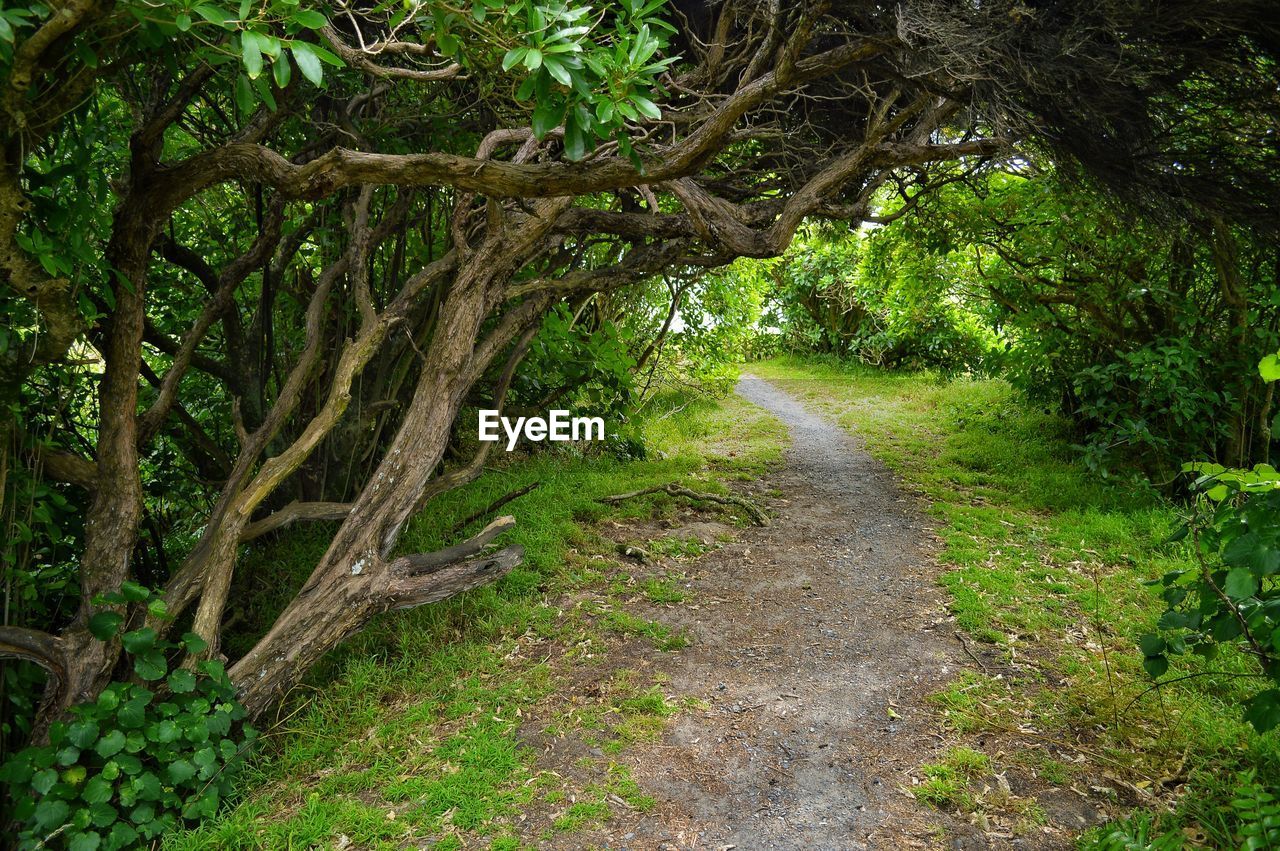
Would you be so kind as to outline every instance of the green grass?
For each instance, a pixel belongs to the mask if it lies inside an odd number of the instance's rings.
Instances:
[[[542,486],[504,508],[518,523],[502,542],[524,545],[526,562],[501,581],[443,603],[381,617],[328,657],[286,701],[278,717],[265,719],[265,744],[242,776],[240,800],[197,829],[166,838],[167,850],[331,847],[344,835],[357,848],[391,849],[435,841],[434,847],[520,848],[513,826],[522,812],[567,792],[580,798],[554,820],[556,831],[581,830],[609,817],[605,796],[611,793],[639,810],[653,805],[607,756],[598,765],[599,784],[579,793],[538,763],[539,754],[522,746],[517,735],[522,716],[557,700],[570,666],[604,664],[610,644],[640,635],[661,650],[674,651],[688,643],[682,633],[625,611],[611,592],[610,547],[592,528],[601,518],[672,516],[678,505],[663,494],[608,507],[594,501],[600,496],[678,480],[710,489],[718,478],[757,474],[780,457],[786,432],[777,421],[734,397],[718,403],[694,402],[672,415],[647,422],[648,461],[549,453],[512,461],[479,481],[433,500],[403,534],[403,551],[429,551],[468,535],[489,517],[447,536],[453,525],[514,489],[537,480]],[[254,550],[240,571],[239,616],[262,628],[303,581],[327,543],[331,527],[311,527]],[[598,713],[600,743],[613,754],[655,735],[678,707],[653,689],[624,679],[615,684],[612,703]],[[559,611],[553,604],[560,595],[576,590],[601,596],[603,607]],[[663,601],[677,602],[677,593],[660,582],[643,586]],[[590,712],[571,717],[568,727],[592,728]],[[548,661],[553,644],[566,649],[560,662]]]
[[[1068,422],[1020,399],[1004,381],[944,380],[929,375],[887,373],[857,366],[779,359],[750,365],[750,372],[774,381],[855,434],[913,490],[927,500],[947,571],[941,577],[957,624],[978,652],[986,651],[999,672],[967,671],[931,698],[955,739],[963,741],[984,733],[1028,738],[1035,748],[1052,744],[1096,770],[1144,784],[1178,773],[1188,792],[1177,799],[1175,815],[1158,818],[1160,830],[1203,829],[1214,844],[1234,845],[1236,826],[1228,816],[1237,769],[1254,768],[1267,783],[1280,784],[1280,735],[1259,736],[1240,720],[1239,701],[1251,693],[1251,680],[1235,676],[1252,669],[1240,654],[1224,653],[1209,667],[1193,659],[1179,661],[1167,676],[1198,675],[1151,692],[1136,646],[1137,636],[1150,629],[1163,606],[1143,581],[1189,565],[1187,547],[1164,542],[1177,523],[1177,509],[1147,486],[1099,478],[1079,464]],[[1057,759],[1036,768],[1048,784],[1070,782]],[[943,778],[932,791],[949,801],[952,790]]]

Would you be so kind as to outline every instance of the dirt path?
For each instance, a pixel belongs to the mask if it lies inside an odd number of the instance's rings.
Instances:
[[[811,414],[781,389],[750,376],[739,383],[737,392],[787,423],[792,441],[784,467],[760,484],[782,493],[768,503],[776,519],[771,527],[744,531],[736,541],[697,561],[692,575],[699,608],[681,608],[677,617],[695,640],[668,669],[673,691],[706,695],[710,710],[682,716],[661,744],[638,755],[635,776],[663,805],[607,847],[822,849],[937,847],[939,814],[922,809],[900,789],[911,782],[908,772],[939,747],[921,699],[956,672],[961,649],[944,616],[928,534],[912,500],[898,492],[889,472],[837,426]]]

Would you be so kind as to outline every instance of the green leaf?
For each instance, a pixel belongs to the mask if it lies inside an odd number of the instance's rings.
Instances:
[[[567,87],[571,87],[573,81],[571,76],[568,71],[559,59],[551,57],[546,57],[543,63],[545,68],[556,81]]]
[[[586,151],[586,139],[579,122],[579,116],[576,110],[571,110],[568,115],[565,126],[564,140],[565,152],[569,159],[575,161],[581,160]]]
[[[132,580],[127,580],[122,583],[120,590],[127,601],[132,602],[142,602],[147,600],[152,596],[152,592],[144,586]]]
[[[246,116],[252,113],[256,105],[256,101],[253,91],[252,84],[248,77],[241,73],[237,78],[234,94],[236,103],[242,114]]]
[[[1163,655],[1146,657],[1143,661],[1143,667],[1152,678],[1158,678],[1167,672],[1169,665],[1167,658]]]
[[[183,759],[179,759],[169,764],[167,768],[167,774],[171,782],[175,784],[179,784],[188,780],[198,772],[196,768],[190,761]]]
[[[321,86],[323,78],[323,71],[321,63],[310,44],[303,42],[295,42],[291,47],[293,58],[303,76],[316,86]]]
[[[88,781],[81,793],[81,798],[87,803],[92,804],[105,803],[113,798],[113,788],[111,783],[101,776],[95,776]]]
[[[112,828],[108,838],[111,848],[121,849],[132,847],[138,838],[138,833],[132,826],[122,821],[116,821]]]
[[[68,741],[80,748],[88,748],[96,742],[99,736],[99,724],[91,718],[73,723],[68,726]]]
[[[142,680],[153,681],[163,678],[167,671],[167,664],[163,653],[157,649],[136,657],[134,665],[134,671]]]
[[[122,637],[122,644],[127,651],[134,654],[143,653],[154,648],[158,636],[154,629],[147,627],[125,633]]]
[[[196,679],[194,675],[191,671],[184,669],[177,669],[170,674],[167,681],[170,689],[175,693],[180,694],[188,693],[194,690],[196,685]]]
[[[1236,567],[1228,572],[1223,585],[1223,592],[1233,600],[1242,600],[1253,596],[1257,590],[1257,583],[1253,574],[1248,568]]]
[[[1259,365],[1259,372],[1263,381],[1270,382],[1280,380],[1280,353],[1268,355],[1262,359]]]
[[[175,24],[178,30],[182,32],[185,32],[189,31],[192,25],[192,20],[189,14],[185,12],[179,12],[175,18]]]
[[[34,813],[35,824],[41,829],[47,832],[63,825],[71,809],[65,801],[50,799],[44,799],[36,807]]]
[[[282,55],[274,60],[272,66],[273,75],[276,85],[282,89],[286,88],[291,80],[292,66],[287,56]]]
[[[89,619],[88,628],[91,634],[96,638],[103,641],[107,641],[114,637],[119,627],[125,621],[122,615],[113,611],[103,611],[95,614]]]
[[[562,121],[564,114],[564,106],[546,99],[537,104],[532,117],[532,128],[535,135],[538,139],[542,139]]]
[[[126,736],[124,732],[120,730],[112,730],[103,736],[98,742],[94,749],[102,758],[108,758],[120,752],[124,748],[126,741]]]
[[[51,767],[35,773],[30,781],[30,785],[33,791],[40,795],[46,795],[58,780],[58,772]]]
[[[146,710],[149,700],[148,698],[139,696],[131,699],[120,708],[117,714],[117,719],[122,727],[133,729],[141,728],[145,722]]]
[[[95,832],[81,832],[74,835],[68,844],[68,851],[95,851],[99,848],[101,841],[101,835]]]
[[[1166,642],[1160,637],[1153,634],[1146,634],[1140,637],[1139,644],[1140,648],[1145,656],[1157,656],[1163,653],[1166,648]]]
[[[1245,707],[1244,718],[1260,733],[1264,733],[1280,725],[1280,690],[1272,689],[1265,690],[1245,701]]]
[[[633,103],[639,113],[651,119],[656,120],[661,119],[661,111],[652,101],[642,95],[632,94],[629,100]]]
[[[325,16],[319,11],[307,9],[295,12],[290,18],[293,22],[306,29],[319,30],[326,26],[328,22]]]
[[[0,40],[12,44],[14,41],[14,34],[10,25],[3,15],[0,15]]]
[[[189,652],[193,654],[202,654],[207,648],[207,643],[197,634],[189,632],[183,635],[182,640],[183,647]]]
[[[502,61],[502,71],[509,71],[517,64],[521,62],[528,48],[518,47],[507,51]]]
[[[263,59],[257,34],[246,30],[246,32],[241,33],[241,54],[245,70],[250,79],[255,79],[261,74],[263,67]]]
[[[111,825],[118,818],[118,814],[115,808],[108,803],[103,802],[91,805],[89,809],[91,821],[94,826],[102,828]]]
[[[195,7],[194,10],[200,17],[211,23],[224,28],[231,28],[227,25],[236,18],[230,13],[218,7],[206,4],[202,4]]]
[[[536,71],[543,63],[543,55],[541,51],[536,48],[528,48],[525,52],[523,59],[524,66],[530,71]]]
[[[97,701],[97,707],[101,710],[108,712],[114,711],[120,705],[120,692],[118,686],[112,685],[99,694]]]

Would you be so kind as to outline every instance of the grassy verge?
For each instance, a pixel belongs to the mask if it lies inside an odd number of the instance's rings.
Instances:
[[[653,737],[683,704],[664,692],[660,678],[608,664],[611,651],[625,643],[647,642],[653,652],[678,652],[683,638],[653,618],[629,610],[625,599],[634,591],[647,605],[679,602],[684,594],[666,575],[655,575],[634,589],[616,568],[614,547],[594,530],[598,520],[675,511],[669,497],[657,496],[605,508],[595,498],[679,479],[712,490],[725,478],[754,476],[780,455],[785,433],[777,422],[734,397],[717,404],[696,401],[651,418],[645,428],[650,458],[633,461],[550,453],[514,461],[469,486],[435,499],[405,533],[403,548],[422,552],[446,544],[443,532],[519,486],[538,481],[541,487],[501,509],[518,520],[507,541],[526,547],[526,563],[501,582],[441,604],[383,617],[331,655],[267,726],[266,745],[245,774],[241,801],[198,829],[167,839],[166,849],[218,849],[335,847],[397,848],[429,842],[434,848],[522,848],[533,812],[543,813],[541,839],[606,823],[613,808],[652,808],[616,757],[631,743]],[[254,555],[241,574],[250,578],[238,597],[249,602],[240,615],[262,624],[300,584],[327,542],[326,529],[285,536]],[[525,744],[532,730],[538,737],[568,736],[590,747],[573,777],[544,767],[539,749]],[[583,671],[595,684],[582,695]],[[489,517],[453,534],[463,537]]]
[[[1265,784],[1280,785],[1280,735],[1258,736],[1240,720],[1239,700],[1250,693],[1249,664],[1240,655],[1223,654],[1207,668],[1185,659],[1167,673],[1169,684],[1155,690],[1141,667],[1135,637],[1149,629],[1162,607],[1145,581],[1189,565],[1186,546],[1163,543],[1176,523],[1176,509],[1148,488],[1099,479],[1077,462],[1067,425],[1060,418],[1024,403],[1002,381],[944,381],[925,375],[890,374],[852,366],[781,359],[751,365],[751,372],[777,382],[851,431],[928,501],[947,569],[942,578],[956,622],[979,662],[933,699],[958,746],[986,747],[998,771],[1011,767],[1034,776],[1037,783],[1076,788],[1087,796],[1114,798],[1114,811],[1136,806],[1138,816],[1089,833],[1082,842],[1120,848],[1127,838],[1165,834],[1172,845],[1239,846],[1240,819],[1232,812],[1242,772],[1254,771]],[[945,765],[925,767],[926,796],[983,820],[1003,816],[1011,824],[1027,816],[1010,811],[1010,795],[975,796],[975,773]]]

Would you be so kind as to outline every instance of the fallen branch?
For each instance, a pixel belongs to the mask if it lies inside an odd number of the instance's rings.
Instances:
[[[403,575],[418,575],[430,572],[474,556],[482,551],[494,538],[515,526],[515,518],[509,515],[505,515],[494,520],[473,537],[461,543],[433,552],[403,556],[395,560],[392,565],[392,570]]]
[[[770,521],[767,515],[759,508],[741,497],[698,492],[674,483],[668,483],[626,493],[602,497],[596,501],[607,504],[615,504],[637,497],[660,492],[697,501],[713,502],[719,504],[736,506],[744,510],[757,526],[769,526]]]
[[[315,521],[345,519],[351,510],[351,503],[319,502],[299,502],[295,501],[262,519],[247,525],[239,535],[239,542],[244,543],[302,520]]]
[[[540,487],[541,481],[534,482],[512,491],[495,500],[484,508],[470,515],[452,526],[449,535],[456,533],[476,520],[488,515],[518,498]]]

